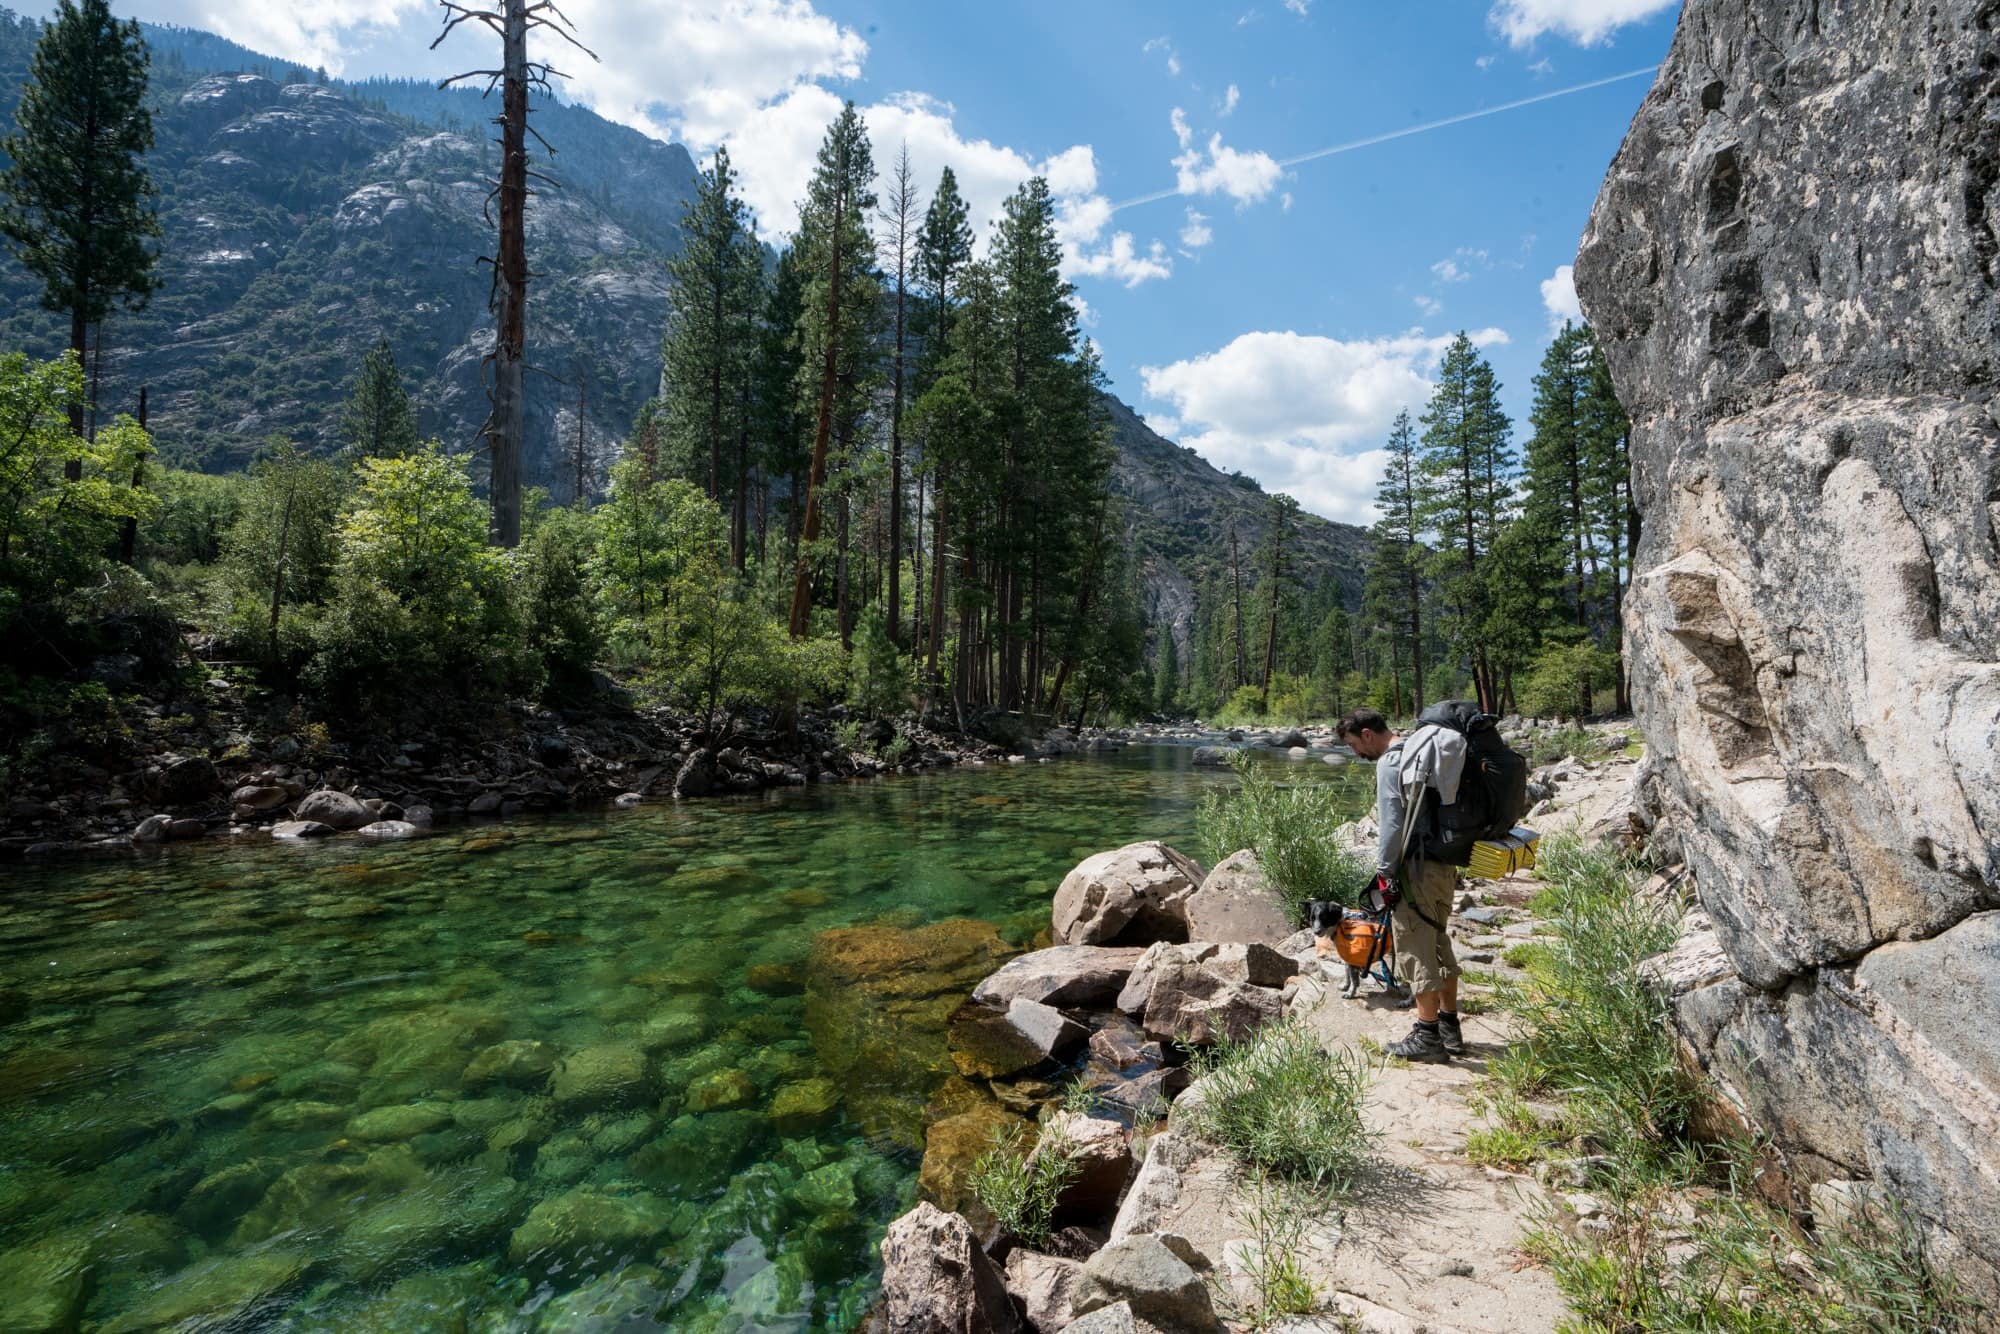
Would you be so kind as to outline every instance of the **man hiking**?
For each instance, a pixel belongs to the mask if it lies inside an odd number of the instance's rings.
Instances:
[[[1446,927],[1458,878],[1454,865],[1421,858],[1422,840],[1405,826],[1420,815],[1423,787],[1415,804],[1406,799],[1403,771],[1405,742],[1376,710],[1357,707],[1338,722],[1335,732],[1359,757],[1376,762],[1379,838],[1375,890],[1394,905],[1393,930],[1396,972],[1412,989],[1418,1018],[1409,1036],[1385,1047],[1389,1054],[1414,1062],[1442,1063],[1464,1051],[1457,1001],[1459,967]]]

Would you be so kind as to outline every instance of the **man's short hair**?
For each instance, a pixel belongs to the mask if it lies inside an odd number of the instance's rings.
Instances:
[[[1390,725],[1379,711],[1364,707],[1351,710],[1337,722],[1335,730],[1337,736],[1344,739],[1365,730],[1387,735]]]

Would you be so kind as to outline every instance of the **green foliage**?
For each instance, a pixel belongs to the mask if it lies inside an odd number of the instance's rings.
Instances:
[[[38,363],[17,352],[0,356],[0,631],[30,612],[45,617],[61,599],[93,577],[102,565],[102,553],[124,517],[146,518],[157,509],[157,498],[129,485],[136,463],[152,451],[147,434],[128,418],[120,417],[90,442],[71,431],[68,411],[83,395],[83,378],[73,355]]]
[[[241,654],[292,670],[313,650],[312,627],[329,589],[339,550],[336,531],[340,509],[348,493],[351,478],[344,468],[308,456],[291,443],[279,440],[251,467],[248,484],[241,489],[237,515],[225,541],[225,576],[231,590],[230,636]]]
[[[630,454],[611,467],[609,499],[600,507],[601,525],[592,572],[603,597],[603,610],[613,639],[643,645],[652,638],[657,616],[669,612],[686,580],[706,577],[727,559],[726,529],[720,511],[699,489],[682,479],[653,479],[646,473],[642,458]]]
[[[871,605],[862,614],[856,648],[852,659],[850,703],[866,717],[881,717],[900,712],[907,707],[909,692],[908,672],[891,636],[886,617],[878,606]]]
[[[599,527],[591,512],[576,508],[528,507],[523,542],[513,560],[528,652],[543,665],[551,693],[573,692],[583,686],[602,648],[602,633],[589,580]]]
[[[677,578],[661,622],[656,680],[676,706],[695,714],[712,731],[726,735],[735,714],[761,701],[783,675],[787,666],[781,632],[750,595],[747,585],[718,561],[700,563]]]
[[[367,353],[340,414],[339,435],[350,458],[397,458],[416,450],[420,443],[414,414],[387,339],[383,337]]]
[[[338,700],[420,694],[441,685],[484,693],[505,692],[534,684],[510,594],[507,558],[487,545],[487,509],[473,493],[464,458],[444,454],[435,441],[400,459],[365,459],[360,466],[358,490],[338,526],[333,592],[316,629],[312,681]]]
[[[1193,1057],[1192,1070],[1203,1082],[1204,1096],[1187,1121],[1190,1132],[1234,1152],[1245,1164],[1320,1190],[1337,1191],[1347,1188],[1371,1152],[1374,1136],[1363,1120],[1362,1107],[1368,1081],[1368,1063],[1359,1051],[1344,1046],[1329,1054],[1299,1020],[1289,1019],[1265,1026],[1245,1043],[1224,1040]]]
[[[1526,715],[1574,720],[1590,712],[1595,693],[1603,685],[1615,684],[1619,664],[1616,654],[1587,641],[1551,644],[1536,655],[1525,679],[1518,685],[1518,709]]]
[[[659,466],[669,474],[701,485],[718,501],[751,482],[742,475],[735,445],[747,436],[751,401],[747,386],[757,332],[755,320],[764,301],[762,249],[754,235],[748,209],[736,193],[736,180],[726,148],[719,148],[701,176],[681,222],[683,248],[668,264],[672,303],[663,342],[662,411],[665,450]]]
[[[1260,1176],[1249,1189],[1246,1205],[1237,1211],[1251,1231],[1250,1275],[1256,1295],[1255,1308],[1246,1314],[1253,1329],[1266,1329],[1292,1315],[1309,1315],[1318,1308],[1318,1292],[1303,1254],[1305,1236],[1312,1217],[1314,1198],[1282,1181]]]
[[[159,500],[159,509],[139,530],[138,554],[142,565],[213,565],[221,559],[227,540],[241,513],[247,487],[242,475],[218,475],[173,468],[149,469],[145,485]]]
[[[1665,1144],[1683,1133],[1703,1092],[1680,1062],[1666,999],[1639,979],[1637,964],[1671,946],[1677,927],[1676,915],[1663,905],[1633,894],[1638,868],[1607,847],[1586,845],[1577,833],[1545,835],[1538,852],[1537,876],[1546,884],[1536,901],[1555,934],[1537,943],[1527,986],[1516,1007],[1528,1034],[1495,1064],[1504,1081],[1518,1093],[1561,1094],[1596,1139],[1636,1154]]]
[[[146,96],[148,55],[137,21],[117,22],[105,0],[60,0],[53,20],[43,31],[14,117],[17,129],[0,147],[6,166],[0,173],[0,228],[25,268],[43,283],[43,306],[72,317],[72,350],[79,351],[84,328],[103,319],[117,303],[142,306],[158,282],[153,270],[157,256],[145,244],[161,234],[154,207],[155,192],[142,160],[154,141]]]
[[[1248,751],[1236,751],[1229,759],[1239,781],[1233,790],[1206,793],[1196,812],[1196,827],[1203,854],[1212,866],[1242,848],[1255,851],[1262,874],[1283,900],[1294,921],[1303,921],[1303,905],[1311,899],[1327,899],[1354,905],[1373,874],[1372,860],[1334,841],[1335,830],[1352,815],[1353,794],[1340,783],[1322,781],[1281,784],[1273,780],[1266,765]]]
[[[1059,1133],[1045,1129],[1031,1152],[1026,1127],[1017,1125],[1005,1132],[997,1133],[993,1144],[976,1159],[966,1180],[973,1193],[1009,1233],[1032,1246],[1044,1244],[1049,1239],[1056,1204],[1063,1190],[1081,1169],[1070,1144]]]
[[[1721,1185],[1687,1200],[1687,1171],[1711,1164],[1616,1164],[1593,1188],[1607,1203],[1608,1236],[1577,1236],[1559,1219],[1560,1206],[1546,1206],[1524,1249],[1549,1268],[1575,1315],[1559,1327],[1568,1334],[1621,1334],[1625,1331],[1713,1331],[1717,1334],[1787,1334],[1807,1330],[1854,1334],[1954,1334],[1988,1328],[1984,1310],[1927,1253],[1920,1221],[1891,1200],[1860,1207],[1848,1218],[1827,1220],[1811,1235],[1755,1195],[1755,1169],[1747,1146],[1738,1146],[1721,1168]]]

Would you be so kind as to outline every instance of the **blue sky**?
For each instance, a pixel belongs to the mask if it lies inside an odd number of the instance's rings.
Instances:
[[[768,237],[786,234],[819,136],[844,97],[864,107],[882,166],[906,143],[925,190],[949,161],[984,219],[1027,173],[1047,173],[1061,201],[1072,276],[1114,389],[1164,433],[1330,517],[1368,522],[1383,435],[1399,407],[1420,411],[1438,352],[1455,330],[1470,330],[1497,367],[1507,408],[1521,422],[1552,320],[1574,310],[1567,270],[1601,178],[1651,78],[1645,75],[1289,166],[1300,155],[1653,67],[1669,44],[1678,0],[1234,0],[1230,3],[1020,0],[989,6],[870,0],[573,0],[564,6],[601,62],[561,55],[571,95],[611,117],[687,143],[699,158],[728,143]],[[435,75],[480,63],[490,39],[466,28],[430,53],[440,11],[430,0],[320,0],[309,7],[258,0],[113,0],[119,13],[196,26],[346,75]]]

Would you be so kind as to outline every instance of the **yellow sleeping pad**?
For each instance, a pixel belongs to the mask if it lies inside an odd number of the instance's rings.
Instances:
[[[1467,869],[1472,876],[1485,879],[1500,879],[1517,870],[1532,868],[1536,863],[1536,847],[1540,836],[1538,832],[1526,827],[1516,826],[1505,839],[1477,841],[1473,846]]]

